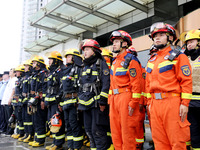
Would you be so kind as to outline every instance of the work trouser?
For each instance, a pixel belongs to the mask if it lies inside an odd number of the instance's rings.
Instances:
[[[90,146],[91,150],[94,149],[101,150],[105,150],[109,148],[110,144],[108,140],[107,132],[108,130],[109,125],[108,113],[102,112],[101,112],[99,107],[95,108],[91,108],[88,110],[84,110],[83,113],[84,125],[85,131],[90,141]]]
[[[1,132],[6,132],[7,124],[6,125],[5,113],[5,109],[3,105],[1,105],[1,99],[0,102],[0,128]]]
[[[22,106],[13,106],[14,108],[14,110],[17,122],[17,134],[24,135],[24,129],[22,115]]]
[[[59,131],[60,132],[54,133],[52,133],[53,137],[53,144],[57,146],[62,146],[64,144],[65,140],[65,128],[64,115],[62,111],[60,115],[62,120],[62,125]],[[58,111],[58,104],[54,103],[54,104],[49,105],[48,110],[48,120],[49,122],[51,118],[55,113],[56,115],[56,111]]]
[[[145,108],[143,108],[142,112],[140,112],[139,120],[138,125],[137,127],[136,125],[136,144],[139,144],[144,143],[144,126],[145,112]]]
[[[190,128],[191,136],[191,142],[192,148],[199,148],[199,150],[200,150],[200,107],[189,107],[188,118],[188,120],[191,124]]]
[[[115,149],[116,150],[135,150],[136,148],[136,126],[138,125],[139,115],[139,103],[135,108],[132,116],[129,116],[128,105],[132,97],[132,96],[131,92],[125,92],[123,93],[118,94],[114,95],[109,95],[110,111],[110,121],[111,129],[112,139]]]
[[[83,143],[83,134],[81,124],[79,122],[78,117],[77,110],[75,106],[72,106],[71,108],[64,110],[65,127],[67,130],[67,142],[68,148],[75,149],[80,149],[82,147]]]
[[[24,132],[27,134],[34,135],[33,122],[32,123],[33,118],[32,120],[33,116],[28,114],[27,111],[27,104],[23,104],[22,113],[23,117],[22,115],[23,119],[24,127]]]
[[[37,106],[35,107],[37,107],[37,111],[35,112],[33,117],[34,123],[35,137],[35,141],[40,143],[44,143],[45,142],[46,134],[46,122],[47,114],[47,110],[46,106],[44,109],[41,109],[41,102],[38,102]]]
[[[10,123],[8,121],[13,112],[13,108],[12,105],[6,105],[4,106],[5,110],[5,117],[7,125],[6,133],[11,134],[15,133],[14,132],[14,128],[13,130],[11,127],[10,128],[8,124]]]
[[[168,98],[160,99],[156,99],[152,98],[150,109],[151,125],[152,132],[152,136],[156,150],[186,150],[186,142],[190,140],[190,130],[189,128],[190,124],[186,118],[184,122],[181,122],[180,112],[180,108],[181,98],[178,96],[169,96]]]

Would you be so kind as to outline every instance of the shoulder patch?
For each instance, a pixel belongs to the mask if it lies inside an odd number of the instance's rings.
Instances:
[[[188,65],[185,65],[181,67],[182,72],[185,76],[189,76],[191,73],[190,69]]]
[[[109,71],[110,70],[106,69],[104,70],[103,71],[104,76],[105,75],[109,75]]]
[[[137,75],[136,70],[135,68],[131,68],[129,71],[131,76],[134,77]]]

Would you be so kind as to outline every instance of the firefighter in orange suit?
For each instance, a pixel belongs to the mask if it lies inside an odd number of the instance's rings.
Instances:
[[[135,132],[139,117],[139,102],[141,95],[141,84],[140,84],[142,76],[141,69],[141,65],[138,59],[133,54],[126,51],[127,48],[132,45],[132,41],[131,37],[127,32],[121,30],[113,31],[110,37],[110,39],[113,44],[113,52],[118,54],[114,59],[110,72],[110,78],[111,80],[109,93],[110,115],[110,120],[112,139],[115,149],[116,150],[136,150],[136,145]]]
[[[146,87],[148,92],[146,97],[150,99],[148,102],[150,112],[151,122],[152,136],[155,146],[155,150],[186,150],[186,143],[190,138],[190,130],[189,128],[190,124],[187,119],[188,106],[192,95],[192,84],[191,67],[188,59],[186,55],[180,52],[181,51],[171,44],[176,38],[176,34],[174,28],[170,25],[162,22],[158,22],[151,26],[151,34],[150,36],[154,42],[154,46],[159,50],[151,57],[152,58],[148,61],[147,66]]]
[[[145,80],[146,72],[145,68],[142,68],[142,81],[141,79],[142,90],[141,97],[139,103],[139,111],[140,111],[138,126],[136,128],[136,148],[137,150],[141,150],[143,148],[144,138],[144,126],[145,112],[144,105],[145,99],[144,94],[145,84]],[[134,47],[132,46],[131,46],[126,50],[128,53],[132,53],[136,58],[138,56],[136,51]]]

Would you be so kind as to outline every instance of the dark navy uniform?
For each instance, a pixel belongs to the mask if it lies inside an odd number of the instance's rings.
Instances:
[[[31,75],[30,70],[29,72],[25,72],[25,74],[22,87],[22,93],[23,97],[22,104],[23,102],[22,113],[23,123],[24,127],[24,131],[25,133],[30,135],[34,135],[34,132],[32,119],[32,115],[28,114],[27,111],[27,103],[30,97],[29,98],[30,94],[30,83]]]
[[[35,71],[37,72],[33,75],[31,82],[31,99],[36,98],[38,101],[36,107],[37,111],[32,115],[34,115],[33,118],[35,134],[35,141],[39,143],[43,143],[45,142],[46,134],[46,126],[47,112],[47,108],[41,109],[41,102],[44,102],[45,95],[47,88],[46,78],[46,74],[47,70],[44,68],[39,71]]]
[[[84,67],[81,74],[80,81],[81,87],[79,97],[79,104],[78,108],[83,111],[83,115],[85,131],[88,136],[90,140],[90,145],[91,149],[93,149],[97,148],[97,150],[106,150],[110,146],[107,141],[107,133],[109,126],[108,107],[107,102],[108,94],[110,83],[109,70],[107,65],[104,59],[97,59],[97,61],[96,62],[92,64],[84,65]],[[103,105],[107,107],[106,108],[103,112],[101,111],[100,110],[99,105]]]
[[[68,148],[75,149],[79,149],[82,147],[83,143],[83,136],[81,124],[79,121],[77,110],[78,92],[78,85],[77,83],[81,68],[74,64],[68,64],[62,71],[63,76],[62,77],[61,82],[62,80],[63,101],[60,105],[63,106],[64,116],[65,122],[65,126],[67,130],[67,142]]]
[[[62,67],[64,67],[64,64],[61,68],[61,69],[59,69],[55,67],[50,68],[50,72],[47,78],[47,90],[46,94],[45,103],[48,107],[48,120],[49,122],[51,118],[55,113],[56,115],[56,111],[59,111],[58,106],[58,105],[60,101],[60,87],[61,71]],[[61,127],[59,131],[55,134],[53,134],[53,138],[54,138],[53,144],[57,146],[62,146],[63,143],[64,145],[65,139],[65,127],[63,115],[63,112],[60,112],[60,115],[63,122]]]
[[[17,119],[17,134],[20,134],[20,137],[24,135],[24,129],[22,117],[22,102],[21,104],[22,98],[22,87],[23,77],[18,77],[18,79],[15,84],[15,94],[13,100],[12,99],[12,104],[14,108],[15,115]]]

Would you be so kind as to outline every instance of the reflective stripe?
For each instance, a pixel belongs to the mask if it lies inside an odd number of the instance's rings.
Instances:
[[[58,136],[55,135],[55,139],[61,139],[65,138],[65,134]]]
[[[108,94],[104,92],[101,92],[100,95],[106,98],[108,98]]]
[[[94,97],[85,102],[84,100],[80,100],[79,98],[79,103],[83,105],[89,105],[93,102],[95,101],[93,100],[98,100],[100,97],[100,95],[96,96],[94,96]]]
[[[146,97],[147,97],[147,93],[143,93],[143,96]]]
[[[55,134],[52,134],[53,138],[55,138]]]
[[[17,129],[21,130],[24,130],[24,127],[20,127]]]
[[[37,136],[37,133],[35,131],[35,136]]]
[[[172,65],[177,63],[177,60],[173,61],[165,61],[159,64],[158,67],[159,68],[166,67],[164,66]]]
[[[22,102],[22,99],[20,98],[19,97],[18,102]]]
[[[77,73],[76,75],[74,75],[75,78],[79,78],[78,77]]]
[[[199,67],[200,66],[200,62],[195,62],[193,65],[194,69],[196,67]]]
[[[98,75],[98,72],[96,71],[92,71],[92,75]],[[86,73],[88,72],[86,71],[82,73],[83,76],[88,74],[90,73]],[[87,70],[88,70],[88,69],[87,68]]]
[[[23,125],[33,125],[33,123],[31,122],[24,122]]]
[[[144,138],[142,139],[137,139],[136,137],[136,142],[140,143],[144,143]]]
[[[73,136],[67,136],[67,140],[73,140]]]
[[[16,100],[12,100],[12,103],[17,103],[17,101]]]
[[[184,99],[191,99],[192,98],[192,94],[186,93],[181,93],[181,98]]]
[[[154,65],[153,63],[148,62],[147,67],[151,69],[153,69]]]
[[[46,94],[42,94],[42,97],[46,97]]]
[[[190,99],[195,100],[200,100],[200,95],[192,95],[192,98]]]
[[[77,99],[70,99],[63,102],[60,102],[61,107],[62,106],[67,104],[76,103],[77,101]]]
[[[129,70],[122,67],[118,67],[116,70],[116,72],[124,72]]]
[[[111,138],[111,133],[109,132],[107,132],[107,136],[110,136]]]
[[[73,80],[74,80],[74,77],[72,77],[68,75],[69,76],[63,76],[61,80],[66,80],[67,78]]]
[[[24,98],[22,102],[24,103],[24,102],[28,100],[28,98]]]
[[[37,138],[45,138],[46,136],[46,134],[42,134],[44,135],[37,135]]]
[[[79,141],[83,140],[83,136],[79,136],[81,137],[73,137],[73,141]]]
[[[200,148],[192,148],[192,150],[200,150]]]
[[[45,96],[45,101],[55,101],[57,99],[54,97],[50,98],[46,97]]]
[[[149,93],[145,93],[148,95],[145,97],[150,98],[151,98],[151,94]]]
[[[90,148],[90,150],[97,150],[97,148]]]
[[[132,93],[132,98],[141,98],[141,93]]]
[[[17,125],[17,129],[19,129],[19,125]]]
[[[112,94],[112,90],[109,90],[109,94]]]
[[[189,142],[186,142],[186,146],[190,146],[191,145],[191,141],[187,141]]]

